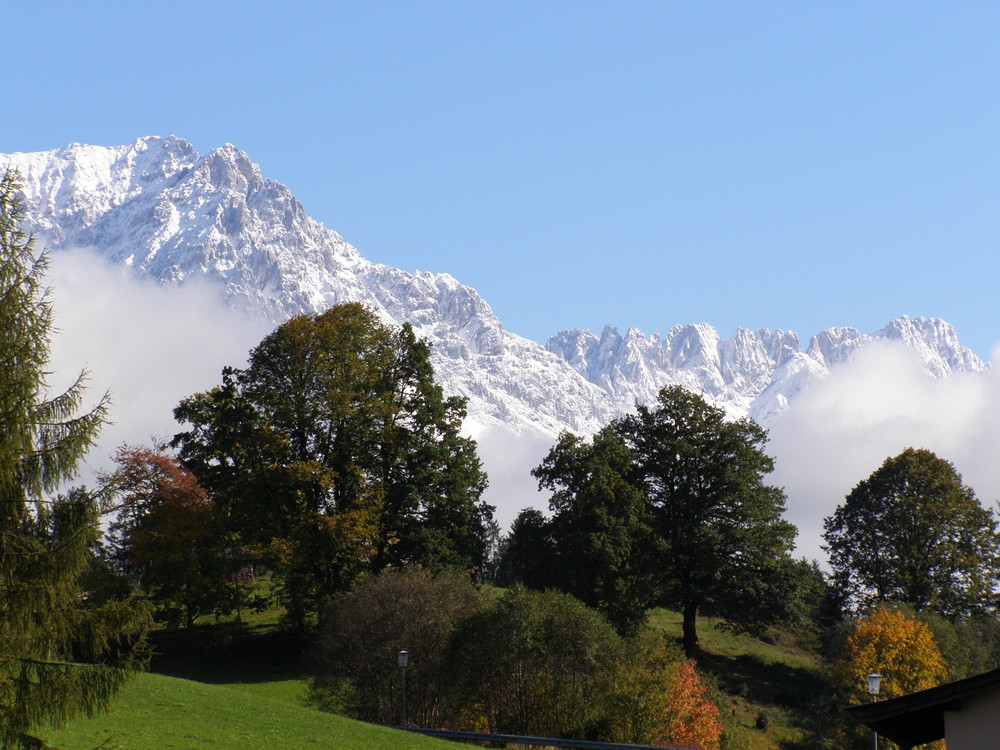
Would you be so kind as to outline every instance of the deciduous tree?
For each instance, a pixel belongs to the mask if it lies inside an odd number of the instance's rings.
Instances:
[[[227,609],[224,604],[229,601],[229,581],[235,573],[227,563],[226,537],[197,478],[161,448],[123,446],[117,452],[114,459],[118,467],[114,473],[103,476],[104,483],[119,494],[118,514],[110,529],[115,557],[122,570],[136,579],[155,601],[162,618],[172,622],[181,619],[190,628],[199,614]]]
[[[653,563],[659,574],[659,596],[664,603],[680,608],[683,614],[683,644],[688,657],[695,655],[698,643],[696,617],[700,610],[722,616],[732,627],[754,631],[787,615],[781,608],[789,582],[790,551],[796,531],[793,525],[782,519],[785,498],[782,490],[764,483],[774,463],[762,449],[768,438],[765,430],[749,419],[727,420],[724,411],[707,403],[704,398],[677,385],[660,390],[655,408],[639,405],[635,414],[625,417],[612,427],[634,454],[637,486],[648,500],[653,534],[658,542]]]
[[[947,678],[946,666],[929,627],[903,612],[879,606],[869,616],[859,620],[847,637],[842,652],[834,663],[833,676],[841,696],[853,702],[864,702],[870,700],[865,676],[872,672],[881,674],[880,699],[896,697],[936,686]]]
[[[672,747],[692,746],[706,750],[719,750],[723,730],[718,707],[707,698],[706,689],[695,669],[695,661],[687,659],[673,663],[664,702],[658,713],[658,725],[653,734],[653,744]]]
[[[401,676],[396,657],[401,649],[409,650],[411,658],[407,671],[409,720],[417,726],[453,726],[463,707],[464,696],[459,692],[456,677],[457,665],[450,661],[450,640],[459,622],[484,601],[466,574],[446,571],[435,576],[422,569],[388,569],[368,578],[353,591],[336,596],[328,607],[313,660],[313,695],[329,707],[343,701],[352,717],[389,725],[400,722]]]
[[[954,618],[978,615],[996,608],[996,587],[1000,578],[1000,537],[992,510],[984,509],[951,464],[928,450],[908,448],[896,457],[888,458],[869,478],[859,483],[825,523],[825,538],[836,585],[850,609],[860,612],[878,602],[901,601]]]
[[[602,616],[573,597],[559,591],[536,592],[517,585],[506,592],[494,605],[475,614],[460,624],[452,663],[459,666],[467,703],[482,714],[489,732],[583,738],[602,737],[608,728],[606,703],[619,652],[619,636]]]
[[[677,747],[697,747],[706,750],[718,750],[723,730],[718,707],[712,702],[692,660],[685,659],[676,645],[657,629],[646,627],[624,641],[610,694],[605,701],[610,715],[610,737],[619,742]]]
[[[139,646],[149,614],[133,602],[109,601],[100,606],[90,606],[77,583],[99,534],[97,502],[89,493],[76,488],[64,496],[53,496],[61,485],[75,476],[78,463],[92,444],[107,415],[108,397],[102,397],[90,410],[82,408],[85,392],[82,374],[65,392],[51,393],[46,382],[52,319],[50,303],[44,288],[45,255],[36,253],[21,227],[22,213],[16,176],[9,171],[0,178],[0,744],[5,748],[38,748],[44,745],[32,732],[42,722],[61,722],[78,713],[90,713],[104,706],[143,658]]]
[[[655,578],[652,567],[657,541],[652,533],[650,508],[643,493],[636,483],[635,457],[623,440],[610,428],[604,428],[588,442],[569,433],[562,434],[543,462],[531,472],[539,481],[539,488],[552,490],[549,505],[554,514],[548,529],[555,559],[547,562],[554,583],[604,614],[621,634],[634,633],[645,619],[647,610],[656,600]]]
[[[460,434],[464,400],[445,397],[433,378],[428,345],[416,338],[408,324],[397,331],[380,322],[374,313],[358,303],[347,303],[317,315],[299,315],[277,328],[251,352],[247,369],[224,371],[221,387],[185,399],[174,412],[178,420],[191,426],[174,439],[184,463],[195,472],[231,524],[246,540],[266,548],[282,582],[285,603],[294,622],[302,627],[308,611],[318,611],[329,594],[348,589],[365,570],[408,563],[476,570],[483,565],[492,508],[479,500],[486,483],[472,440]]]

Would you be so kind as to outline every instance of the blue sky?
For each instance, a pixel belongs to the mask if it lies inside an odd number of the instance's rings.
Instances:
[[[564,327],[636,326],[651,334],[681,323],[709,322],[727,336],[737,327],[794,329],[804,339],[834,324],[874,331],[899,314],[941,317],[956,325],[962,341],[985,359],[1000,338],[996,298],[1000,252],[1000,5],[984,2],[444,2],[56,2],[37,0],[3,7],[7,69],[0,87],[4,105],[0,152],[46,150],[76,142],[116,146],[150,134],[182,136],[203,152],[230,141],[249,153],[265,174],[288,185],[314,217],[339,232],[368,258],[409,270],[446,271],[479,291],[510,330],[541,341]]]

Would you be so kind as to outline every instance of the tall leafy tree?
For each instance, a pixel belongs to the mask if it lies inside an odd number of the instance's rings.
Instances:
[[[64,392],[51,394],[46,382],[52,315],[43,280],[47,258],[36,252],[21,227],[22,212],[16,175],[8,171],[0,179],[0,745],[6,748],[36,748],[44,745],[32,732],[42,722],[60,722],[79,712],[89,713],[105,705],[133,669],[141,663],[141,652],[128,647],[132,637],[138,644],[148,618],[146,611],[127,602],[110,601],[99,607],[89,607],[77,582],[99,535],[97,501],[82,489],[65,496],[51,497],[63,483],[73,478],[79,461],[92,444],[107,414],[107,395],[88,411],[81,408],[85,395],[83,374]]]
[[[555,584],[603,613],[621,634],[632,633],[644,621],[646,610],[655,603],[655,582],[651,563],[657,542],[652,534],[650,509],[641,488],[635,483],[635,458],[625,442],[610,428],[604,428],[590,442],[568,433],[562,434],[543,462],[531,472],[539,481],[540,488],[552,490],[549,503],[554,515],[547,527],[556,560],[541,560]],[[531,571],[529,578],[537,576],[544,571]]]
[[[696,619],[699,610],[719,615],[734,627],[754,631],[782,616],[791,562],[789,555],[796,529],[782,518],[785,497],[781,489],[764,483],[774,461],[762,450],[768,437],[765,430],[749,419],[727,420],[724,411],[707,403],[702,396],[675,385],[661,390],[655,408],[639,405],[636,411],[613,426],[634,455],[637,485],[647,499],[657,546],[654,565],[659,572],[660,601],[680,608],[683,614],[683,645],[688,656],[695,654],[698,642]]]
[[[181,621],[190,628],[199,614],[228,609],[227,605],[233,598],[230,594],[230,581],[235,577],[233,550],[226,550],[224,535],[204,490],[192,473],[183,467],[161,447],[122,446],[115,454],[116,471],[102,478],[106,486],[119,493],[120,501],[116,518],[109,529],[115,556],[120,569],[139,582],[157,603],[159,617],[169,622]]]
[[[521,510],[512,522],[509,532],[501,538],[497,582],[501,587],[519,583],[536,590],[542,590],[558,585],[558,576],[555,547],[551,531],[551,522],[539,509],[526,508]]]
[[[283,582],[285,603],[293,620],[302,626],[308,611],[318,611],[326,596],[349,588],[363,571],[391,564],[419,563],[433,567],[481,568],[486,551],[486,536],[493,509],[479,500],[486,483],[473,441],[459,433],[465,405],[462,399],[445,398],[433,378],[428,345],[417,339],[407,324],[397,331],[385,325],[365,306],[349,302],[317,315],[299,315],[277,328],[251,352],[247,369],[226,369],[221,387],[185,399],[174,412],[178,420],[191,426],[175,438],[182,460],[198,476],[229,523],[248,542],[265,549]]]
[[[750,420],[727,421],[724,412],[680,386],[661,389],[655,408],[638,405],[636,413],[612,422],[589,442],[565,433],[534,473],[541,487],[553,490],[550,502],[554,515],[545,530],[554,547],[553,582],[602,610],[623,633],[636,629],[648,606],[658,603],[679,608],[683,614],[683,644],[689,657],[698,650],[697,617],[699,611],[721,616],[731,628],[755,631],[793,615],[794,591],[801,577],[789,554],[795,534],[794,526],[783,520],[784,492],[764,482],[774,463],[763,451],[767,432]]]
[[[825,520],[825,537],[835,584],[849,608],[858,611],[880,602],[900,601],[953,618],[981,614],[996,608],[996,589],[1000,579],[1000,537],[992,510],[984,509],[951,463],[924,449],[908,448],[896,457],[889,458],[869,477],[857,485],[832,515]]]

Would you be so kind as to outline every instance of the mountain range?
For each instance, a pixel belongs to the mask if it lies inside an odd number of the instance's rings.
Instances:
[[[301,312],[317,312],[344,301],[360,301],[371,306],[387,323],[411,322],[417,334],[431,341],[436,376],[447,392],[467,397],[472,425],[552,435],[564,429],[588,434],[640,402],[651,402],[662,386],[677,383],[698,391],[735,417],[747,415],[768,426],[804,390],[863,348],[879,340],[900,341],[919,358],[928,377],[986,370],[988,366],[960,343],[955,328],[941,319],[900,316],[878,331],[864,333],[852,328],[829,328],[814,335],[804,347],[795,332],[739,329],[726,339],[708,324],[676,325],[663,334],[605,327],[600,333],[581,329],[556,332],[544,345],[508,331],[477,292],[446,273],[410,272],[371,262],[333,230],[310,218],[286,186],[265,177],[245,153],[228,144],[201,155],[184,139],[173,137],[143,137],[126,146],[104,147],[74,144],[51,151],[0,155],[0,166],[20,170],[30,232],[53,253],[91,248],[124,272],[176,287],[198,280],[210,283],[230,307],[275,324]]]

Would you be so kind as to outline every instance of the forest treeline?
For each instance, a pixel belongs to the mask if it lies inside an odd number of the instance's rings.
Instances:
[[[108,415],[107,397],[85,411],[82,379],[64,393],[50,395],[45,380],[52,316],[43,283],[45,260],[21,230],[16,175],[0,181],[0,552],[0,731],[5,747],[33,747],[33,727],[105,705],[129,672],[144,665],[149,617],[182,630],[206,617],[242,619],[247,610],[278,604],[315,666],[313,696],[329,708],[392,724],[398,697],[396,650],[413,650],[413,720],[437,726],[732,748],[741,742],[719,713],[719,686],[699,668],[698,615],[716,617],[725,628],[764,637],[776,632],[824,655],[824,696],[808,698],[815,746],[845,747],[864,738],[841,720],[837,706],[858,700],[863,674],[879,670],[888,696],[1000,665],[1000,627],[997,623],[1000,540],[993,511],[983,507],[949,462],[924,449],[906,449],[861,481],[824,523],[830,570],[792,556],[796,528],[784,519],[785,493],[768,482],[767,431],[748,419],[732,420],[702,397],[675,385],[589,437],[563,433],[532,474],[551,494],[549,514],[528,508],[503,535],[482,495],[487,484],[474,441],[461,433],[466,402],[444,394],[434,378],[429,347],[408,325],[393,327],[359,303],[287,320],[250,351],[246,367],[225,369],[216,388],[184,398],[173,412],[181,428],[168,444],[121,447],[97,486],[60,493]],[[653,607],[675,608],[683,617],[681,643],[673,644],[646,623]]]
[[[698,670],[698,616],[710,616],[732,631],[762,637],[779,630],[827,659],[825,699],[809,698],[817,742],[841,747],[864,738],[840,718],[839,706],[855,701],[868,671],[883,673],[883,695],[893,695],[999,664],[995,635],[1000,546],[995,515],[981,505],[951,464],[925,449],[906,449],[861,481],[824,523],[831,571],[792,556],[796,528],[784,518],[785,494],[767,481],[773,469],[765,430],[749,419],[733,420],[699,395],[675,385],[589,437],[563,433],[532,474],[550,494],[549,514],[526,508],[503,535],[481,495],[487,484],[473,441],[460,433],[465,401],[444,397],[430,367],[429,348],[407,325],[394,329],[361,304],[349,303],[281,324],[251,352],[245,369],[225,369],[219,386],[184,399],[174,412],[183,429],[169,445],[121,448],[115,470],[102,477],[100,492],[118,497],[118,513],[95,563],[120,594],[142,590],[165,622],[189,626],[201,615],[224,616],[266,603],[251,571],[265,571],[290,625],[318,649],[326,671],[315,675],[316,699],[363,719],[389,722],[399,700],[391,649],[406,647],[412,624],[435,619],[438,642],[418,660],[413,695],[434,702],[413,714],[436,726],[561,734],[634,742],[673,741],[720,747],[728,735],[705,690],[718,689]],[[651,636],[646,615],[655,607],[673,608],[682,615],[681,651]],[[515,632],[539,650],[508,670],[534,678],[521,683],[490,672],[499,656],[519,653],[509,638]],[[928,636],[908,649],[912,663],[893,664],[892,653],[913,627]],[[684,670],[690,689],[683,718],[667,715]],[[435,615],[408,609],[421,599],[441,603]],[[857,645],[866,628],[883,632],[874,647]],[[484,583],[508,592],[497,596],[472,595]],[[445,598],[424,588],[436,581],[451,588]],[[626,686],[641,685],[653,699],[641,699]],[[360,642],[359,622],[379,646]]]

